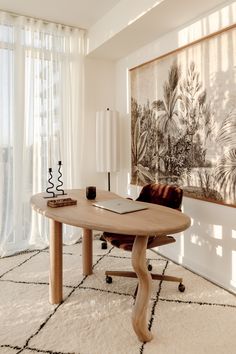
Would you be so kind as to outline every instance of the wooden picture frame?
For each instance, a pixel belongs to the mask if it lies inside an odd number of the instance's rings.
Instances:
[[[185,196],[236,207],[236,24],[203,38],[130,70],[131,92],[131,143],[132,157],[131,184],[142,185],[153,182],[177,184],[183,188]]]

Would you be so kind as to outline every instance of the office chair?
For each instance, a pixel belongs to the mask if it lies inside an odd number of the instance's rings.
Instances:
[[[141,191],[139,196],[136,200],[138,201],[157,204],[175,209],[181,211],[181,206],[183,194],[183,190],[180,188],[173,185],[162,184],[158,183],[153,183],[144,186]],[[127,251],[132,251],[133,244],[135,239],[135,235],[122,235],[113,233],[103,232],[103,238],[113,246]],[[148,240],[147,249],[149,249],[160,246],[175,242],[176,241],[174,237],[166,235],[160,236],[154,236],[150,235]],[[183,279],[178,277],[156,274],[151,273],[152,279],[156,280],[171,281],[179,283],[178,289],[180,292],[184,292],[185,288],[184,284],[182,283]],[[111,271],[109,270],[105,272],[106,278],[106,283],[112,283],[112,276],[120,276],[136,278],[137,277],[135,272],[125,271]],[[153,269],[150,263],[148,267],[149,272]]]

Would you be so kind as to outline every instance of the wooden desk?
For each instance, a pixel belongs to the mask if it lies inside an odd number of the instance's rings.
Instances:
[[[153,204],[147,203],[148,209],[131,213],[121,215],[92,206],[93,202],[86,199],[84,190],[67,190],[67,196],[77,200],[77,205],[55,208],[51,208],[47,206],[48,199],[42,198],[47,194],[43,193],[34,195],[31,199],[31,203],[34,210],[50,219],[50,268],[49,291],[49,299],[50,303],[55,304],[59,303],[63,300],[62,287],[62,223],[83,228],[82,254],[83,264],[83,274],[88,275],[92,274],[92,230],[97,230],[125,234],[136,235],[132,253],[132,265],[137,275],[139,281],[138,292],[132,314],[132,322],[134,330],[141,341],[151,341],[152,335],[148,329],[147,320],[147,308],[150,297],[152,280],[146,266],[146,248],[149,235],[155,235],[172,234],[180,232],[186,229],[190,226],[190,218],[184,214],[172,209]],[[96,201],[118,198],[119,196],[110,192],[97,190]]]

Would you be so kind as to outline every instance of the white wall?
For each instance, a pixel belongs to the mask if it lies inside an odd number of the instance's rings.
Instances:
[[[115,63],[110,61],[92,59],[87,57],[85,64],[85,131],[84,158],[83,165],[85,170],[84,173],[84,177],[81,188],[90,185],[95,185],[99,188],[103,189],[107,189],[107,175],[104,173],[96,173],[96,149],[95,136],[96,132],[95,128],[96,122],[96,112],[108,108],[114,111],[115,107]]]
[[[174,245],[162,247],[160,250],[165,255],[230,290],[236,293],[236,209],[229,207],[201,201],[189,198],[184,198],[183,209],[192,219],[192,227],[181,235],[177,237],[178,242]],[[116,67],[116,109],[120,112],[121,118],[121,162],[122,170],[117,174],[115,183],[116,191],[122,195],[130,194],[135,197],[138,193],[137,187],[126,184],[129,179],[131,157],[130,148],[130,121],[129,102],[130,98],[129,85],[129,69],[182,46],[192,41],[219,30],[236,22],[236,1],[228,1],[225,5],[220,7],[212,13],[205,14],[195,21],[160,38],[117,62]]]

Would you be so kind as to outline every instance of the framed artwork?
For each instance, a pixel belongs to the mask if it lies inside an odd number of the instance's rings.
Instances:
[[[236,207],[236,24],[172,52],[130,70],[131,88],[131,141],[132,159],[131,184],[142,185],[156,181],[180,185],[183,189],[186,196]]]

